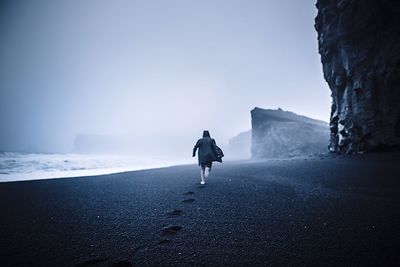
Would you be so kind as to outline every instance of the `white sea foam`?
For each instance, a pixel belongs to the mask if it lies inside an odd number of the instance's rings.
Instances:
[[[164,167],[179,164],[189,163],[188,160],[173,161],[159,158],[145,159],[141,159],[130,156],[100,155],[64,154],[40,154],[24,153],[6,152],[0,154],[0,182],[30,180],[67,177],[88,176],[115,173],[127,171]]]

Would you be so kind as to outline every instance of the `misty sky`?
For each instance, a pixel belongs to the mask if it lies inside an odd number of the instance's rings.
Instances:
[[[46,151],[70,151],[76,133],[143,136],[168,136],[178,143],[180,139],[196,142],[203,129],[209,129],[212,135],[221,143],[243,131],[250,129],[250,110],[256,106],[266,108],[281,108],[328,122],[330,107],[330,91],[323,78],[314,23],[316,12],[314,0],[158,0],[126,0],[58,1],[52,0],[0,1],[0,150],[17,150],[34,148]]]

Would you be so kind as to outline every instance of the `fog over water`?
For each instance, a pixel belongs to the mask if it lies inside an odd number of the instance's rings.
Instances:
[[[149,1],[112,1],[98,0],[86,1],[23,0],[19,1],[0,1],[0,151],[22,151],[67,153],[74,152],[75,136],[85,134],[130,139],[130,146],[122,152],[136,155],[141,153],[169,155],[178,158],[191,157],[191,149],[204,129],[208,129],[218,144],[226,144],[230,138],[250,128],[250,110],[254,107],[281,108],[318,119],[328,121],[330,105],[329,89],[323,79],[314,24],[316,12],[314,0],[299,1],[289,0],[261,0]]]

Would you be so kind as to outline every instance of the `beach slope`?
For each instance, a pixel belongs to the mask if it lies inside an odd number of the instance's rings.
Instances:
[[[0,183],[0,266],[191,266],[195,265],[214,266],[273,266],[286,265],[341,266],[348,265],[371,266],[375,265],[386,266],[400,264],[400,256],[396,247],[400,233],[400,169],[398,152],[354,156],[343,156],[325,155],[316,157],[248,162],[234,162],[215,165],[205,186],[199,186],[199,167],[194,165],[180,166],[91,177]]]

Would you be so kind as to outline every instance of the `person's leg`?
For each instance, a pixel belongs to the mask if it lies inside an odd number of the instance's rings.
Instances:
[[[201,177],[201,182],[199,183],[204,184],[205,184],[205,168],[207,168],[203,165],[201,165],[200,175]]]
[[[212,163],[210,163],[206,165],[205,171],[204,176],[205,174],[205,178],[208,178],[210,171],[211,171]]]
[[[208,178],[210,170],[210,168],[209,167],[205,167],[204,175],[206,179],[207,178]]]

